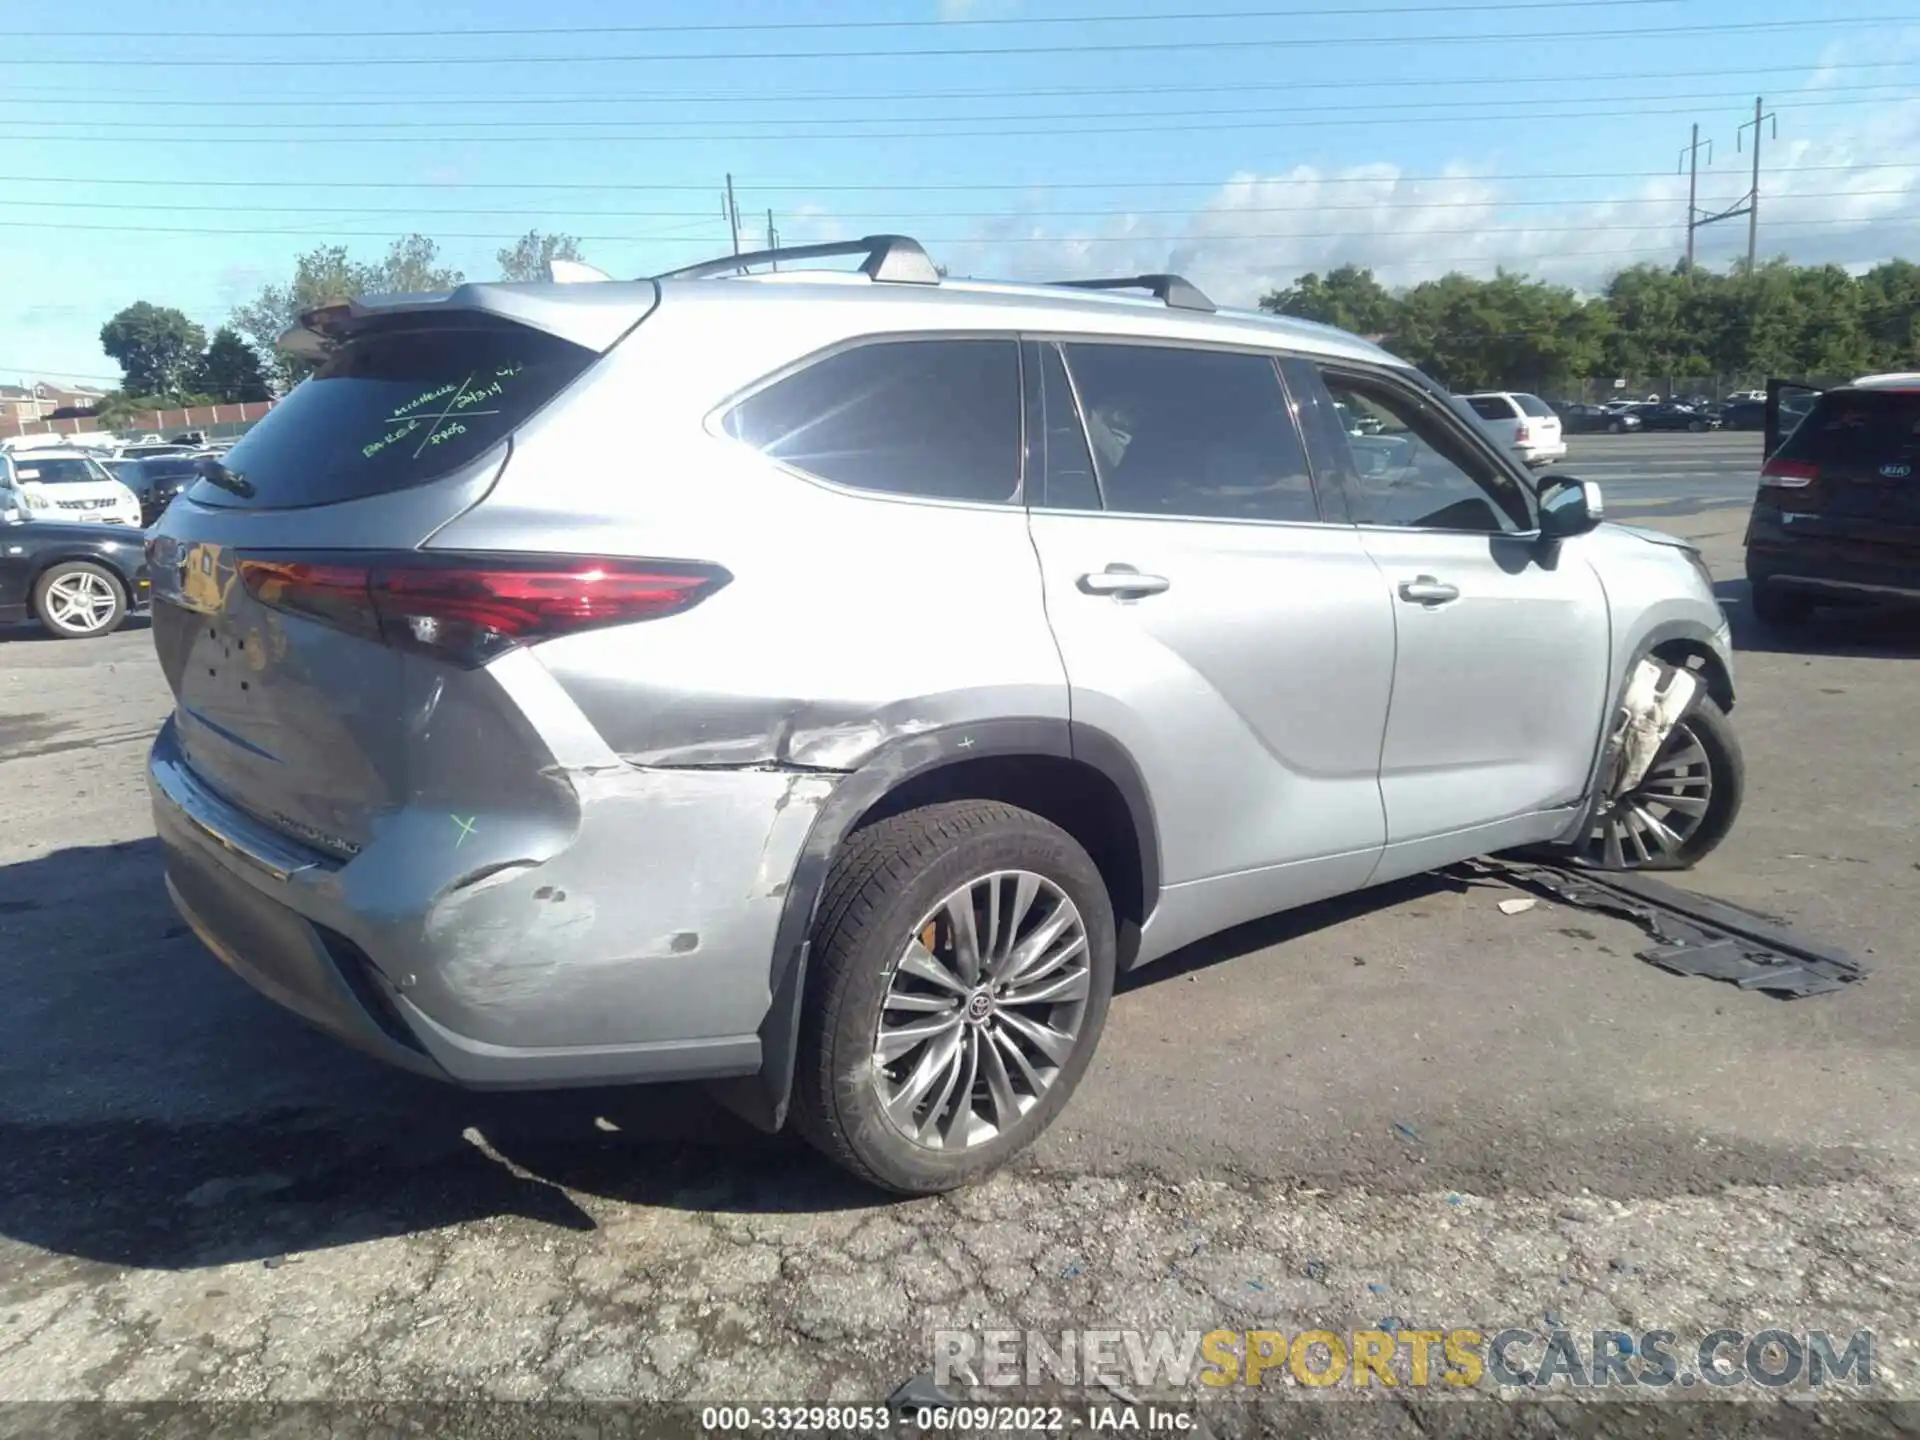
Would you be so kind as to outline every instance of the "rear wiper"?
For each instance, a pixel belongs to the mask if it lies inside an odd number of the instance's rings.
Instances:
[[[200,462],[198,473],[200,477],[242,498],[253,498],[256,493],[255,487],[240,474],[231,470],[219,459],[207,459]]]

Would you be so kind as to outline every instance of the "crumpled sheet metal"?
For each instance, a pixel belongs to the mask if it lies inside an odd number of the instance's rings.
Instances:
[[[1591,871],[1579,866],[1485,858],[1455,868],[1452,873],[1462,880],[1494,879],[1569,905],[1630,920],[1639,925],[1658,943],[1638,952],[1638,957],[1671,973],[1720,980],[1785,999],[1835,992],[1865,978],[1869,968],[1843,950],[1798,936],[1777,919],[1720,900],[1686,891],[1640,873]]]

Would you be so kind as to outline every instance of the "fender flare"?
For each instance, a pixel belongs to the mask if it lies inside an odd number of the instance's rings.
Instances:
[[[1695,620],[1672,620],[1652,627],[1639,640],[1622,670],[1610,704],[1601,721],[1583,797],[1577,804],[1577,817],[1552,843],[1558,845],[1570,844],[1585,831],[1602,799],[1599,788],[1608,752],[1614,717],[1620,708],[1636,668],[1658,648],[1675,640],[1695,641],[1711,647],[1715,632]]]
[[[818,809],[789,879],[770,961],[770,1004],[758,1030],[762,1066],[756,1074],[712,1081],[707,1088],[722,1104],[760,1130],[774,1134],[784,1126],[791,1095],[811,933],[832,864],[846,838],[866,815],[904,784],[946,768],[990,757],[1040,756],[1079,761],[1102,773],[1118,790],[1134,823],[1142,882],[1142,920],[1151,913],[1161,886],[1157,824],[1143,776],[1127,749],[1101,729],[1061,718],[1005,718],[943,726],[888,741],[854,771],[846,773]]]

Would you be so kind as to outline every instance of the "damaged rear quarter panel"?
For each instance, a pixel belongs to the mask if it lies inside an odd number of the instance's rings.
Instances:
[[[448,1029],[473,1039],[519,1048],[618,1045],[751,1034],[769,1001],[769,961],[791,867],[834,777],[792,772],[617,769],[555,775],[578,793],[581,820],[573,840],[539,863],[489,860],[487,872],[444,890],[423,917],[416,942],[422,962],[401,982],[408,1000]]]

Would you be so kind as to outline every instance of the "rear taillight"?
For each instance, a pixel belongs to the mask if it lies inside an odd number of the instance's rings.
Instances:
[[[1774,458],[1765,462],[1761,472],[1759,483],[1762,488],[1805,488],[1817,478],[1818,466],[1812,463]]]
[[[584,630],[655,619],[685,611],[727,583],[732,577],[718,566],[687,562],[576,557],[431,556],[412,554],[366,562],[347,557],[248,557],[238,567],[243,584],[259,602],[392,645],[475,666],[510,648]]]
[[[1516,443],[1522,445],[1529,443],[1531,436],[1530,425],[1526,422],[1522,422],[1517,426]]]

